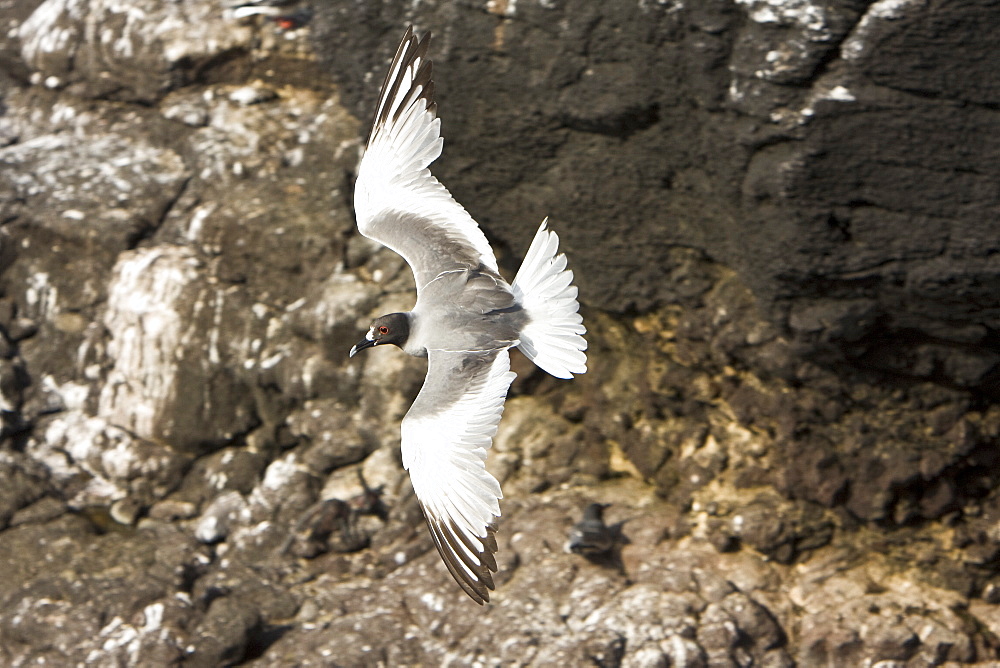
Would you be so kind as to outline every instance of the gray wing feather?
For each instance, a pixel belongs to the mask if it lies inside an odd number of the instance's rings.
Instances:
[[[476,353],[429,351],[427,378],[402,425],[402,456],[435,544],[449,571],[466,592],[479,603],[489,600],[489,590],[494,588],[491,572],[496,572],[496,520],[500,515],[499,500],[502,496],[499,483],[485,468],[485,460],[502,413],[504,400],[514,374],[510,372],[507,349]]]

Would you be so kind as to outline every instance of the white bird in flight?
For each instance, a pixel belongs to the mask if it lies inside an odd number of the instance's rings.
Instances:
[[[478,224],[427,168],[441,154],[443,142],[433,94],[432,67],[427,55],[430,33],[418,40],[410,27],[404,35],[383,84],[366,152],[361,160],[355,190],[356,217],[360,233],[392,249],[406,260],[416,278],[417,302],[410,312],[385,315],[374,321],[365,337],[349,353],[390,342],[411,355],[428,358],[426,380],[401,425],[402,458],[435,544],[452,576],[470,597],[480,604],[487,602],[494,583],[497,520],[500,516],[501,485],[484,467],[502,413],[505,397],[515,374],[510,372],[508,348],[517,347],[535,364],[558,379],[586,372],[585,331],[565,255],[557,254],[558,238],[543,221],[512,284],[500,276],[495,256]]]

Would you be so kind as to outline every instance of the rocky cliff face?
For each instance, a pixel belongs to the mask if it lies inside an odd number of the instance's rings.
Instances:
[[[0,655],[3,664],[386,665],[452,663],[634,666],[987,664],[1000,658],[1000,337],[1000,168],[996,161],[1000,9],[985,1],[941,2],[650,2],[314,3],[292,20],[239,16],[226,2],[37,0],[0,8],[7,35],[0,48],[0,506]],[[522,360],[488,466],[505,485],[497,596],[485,610],[467,601],[439,563],[398,458],[398,423],[421,384],[424,363],[387,350],[349,361],[345,354],[374,315],[411,306],[413,281],[401,259],[356,235],[350,207],[352,180],[379,82],[405,24],[436,33],[432,49],[447,148],[435,171],[483,226],[507,270],[514,270],[540,218],[550,214],[579,279],[591,346],[591,372],[569,384],[549,379]],[[593,500],[612,504],[605,513],[621,539],[611,556],[591,560],[563,550],[569,528]]]

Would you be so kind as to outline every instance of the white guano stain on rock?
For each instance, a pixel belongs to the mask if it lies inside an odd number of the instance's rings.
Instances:
[[[78,473],[78,463],[89,459],[91,452],[99,451],[107,423],[102,419],[87,416],[79,411],[66,411],[50,423],[45,430],[41,444],[33,450],[33,455],[45,464],[57,479],[67,479]]]
[[[100,86],[100,78],[110,70],[131,73],[136,79],[146,75],[146,80],[140,87],[144,95],[169,85],[173,68],[184,59],[198,62],[235,49],[250,49],[253,36],[252,28],[227,19],[215,2],[163,2],[156,0],[45,0],[20,27],[21,54],[26,64],[44,79],[55,77],[60,83],[88,79]]]
[[[2,174],[2,180],[26,203],[41,222],[64,233],[82,235],[84,230],[120,223],[126,224],[131,219],[128,208],[148,217],[156,216],[165,194],[180,187],[186,172],[183,160],[172,150],[154,146],[141,140],[131,140],[112,135],[93,135],[81,140],[74,131],[43,135],[0,149],[0,159],[8,168]],[[53,112],[57,117],[68,118],[68,113]]]
[[[97,646],[87,654],[87,663],[95,665],[122,665],[126,662],[130,665],[138,665],[142,660],[144,645],[151,640],[153,635],[157,639],[165,640],[173,634],[162,625],[166,606],[162,603],[156,602],[145,606],[142,611],[142,624],[126,622],[123,618],[115,615],[98,633],[91,643]]]
[[[850,102],[856,101],[856,99],[849,89],[841,85],[836,85],[828,91],[825,99],[837,101]]]
[[[867,12],[867,16],[879,18],[900,18],[908,8],[914,6],[926,6],[926,0],[880,0],[872,5]]]
[[[248,523],[251,518],[250,508],[243,496],[236,491],[230,490],[215,498],[206,509],[195,527],[195,536],[198,541],[209,544],[224,540],[229,534],[235,525]]]
[[[56,399],[63,409],[72,410],[82,410],[89,395],[90,387],[84,384],[67,381],[61,384],[58,383],[52,375],[45,375],[42,379],[42,387],[45,392],[55,396]]]
[[[85,4],[78,0],[49,0],[40,5],[21,26],[18,32],[21,39],[22,55],[26,61],[32,61],[42,54],[59,52],[68,49],[75,52],[77,34],[75,30],[60,25],[60,20],[64,15],[74,20],[82,15],[81,4]]]
[[[185,232],[185,236],[192,241],[198,241],[202,233],[204,223],[217,208],[215,204],[210,203],[206,204],[200,205],[194,210]]]
[[[879,0],[870,6],[841,46],[841,56],[847,60],[855,60],[863,58],[875,45],[869,45],[869,37],[872,33],[874,28],[879,22],[897,20],[911,10],[926,7],[926,0]]]
[[[119,425],[145,438],[154,438],[158,432],[156,422],[175,397],[176,354],[181,345],[186,325],[179,311],[179,302],[187,286],[198,280],[198,263],[189,250],[179,247],[160,246],[123,253],[115,267],[108,293],[108,307],[103,321],[113,335],[108,350],[115,363],[100,397],[98,414],[114,424]]]
[[[855,102],[856,98],[850,90],[842,85],[833,85],[833,86],[817,84],[806,100],[803,106],[799,110],[779,109],[771,113],[770,120],[775,123],[783,123],[789,125],[803,125],[809,122],[816,114],[816,104],[825,101],[843,103]]]
[[[50,421],[45,428],[43,437],[31,446],[32,455],[46,466],[57,480],[86,479],[86,484],[67,499],[68,506],[76,508],[106,504],[124,498],[130,494],[130,482],[139,477],[154,479],[169,475],[172,455],[169,450],[135,439],[131,434],[99,417],[92,417],[77,409],[62,411]]]
[[[758,23],[772,23],[782,25],[796,24],[808,32],[811,39],[830,38],[827,10],[824,4],[806,0],[736,0],[738,4],[746,7],[749,18]]]
[[[27,286],[25,290],[25,300],[30,308],[29,315],[34,318],[47,319],[55,312],[58,294],[57,288],[50,283],[48,272],[37,272],[29,277]]]
[[[274,461],[267,467],[261,487],[273,490],[279,490],[286,486],[300,469],[294,454],[285,458]]]
[[[426,592],[420,596],[420,601],[431,610],[436,612],[440,612],[444,610],[444,600],[441,595],[430,592]]]

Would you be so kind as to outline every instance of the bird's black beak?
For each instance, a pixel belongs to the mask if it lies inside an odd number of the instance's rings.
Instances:
[[[366,338],[354,345],[350,350],[349,357],[353,357],[358,351],[371,347],[375,346],[378,342],[378,340]]]

